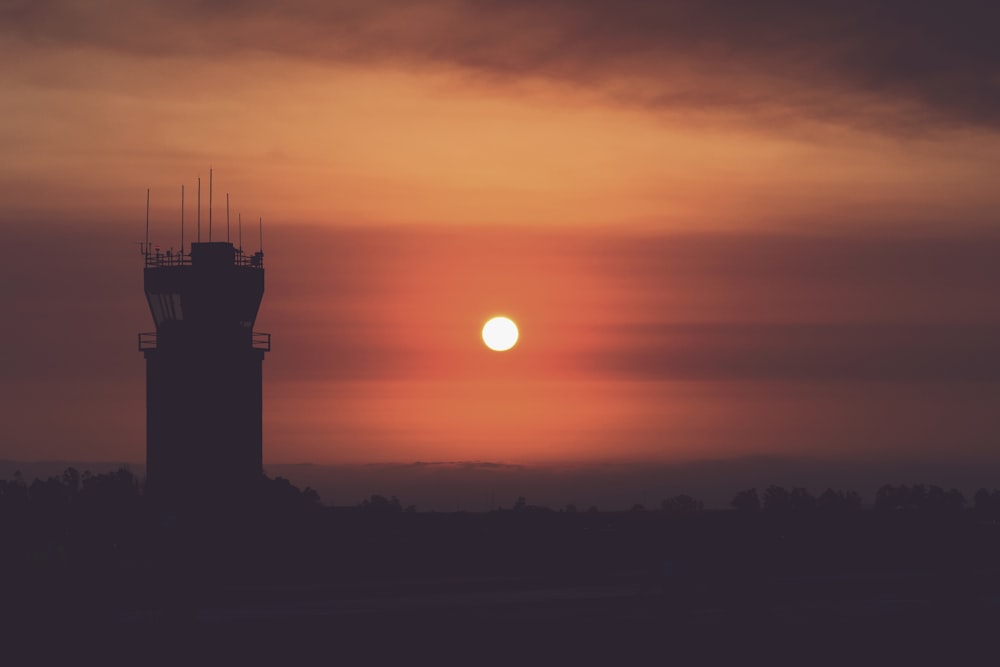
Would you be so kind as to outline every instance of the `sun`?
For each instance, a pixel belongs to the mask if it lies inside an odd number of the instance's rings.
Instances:
[[[505,351],[510,349],[516,344],[519,334],[517,326],[510,318],[499,316],[491,319],[484,324],[482,331],[482,338],[487,347],[495,351]]]

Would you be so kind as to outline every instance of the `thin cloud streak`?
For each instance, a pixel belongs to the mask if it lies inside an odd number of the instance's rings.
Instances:
[[[1000,357],[997,353],[1000,326],[828,324],[702,324],[623,327],[611,333],[617,344],[585,357],[595,372],[651,380],[789,380],[823,382],[961,382],[1000,383]]]

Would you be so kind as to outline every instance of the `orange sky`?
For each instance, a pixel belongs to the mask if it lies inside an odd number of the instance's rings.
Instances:
[[[808,107],[787,109],[797,98],[762,80],[753,104],[741,103],[749,80],[726,72],[702,75],[709,65],[662,64],[683,90],[728,86],[720,102],[642,104],[646,75],[627,68],[617,78],[598,71],[586,82],[530,70],[514,75],[473,69],[458,62],[434,62],[390,56],[353,59],[254,49],[248,45],[206,54],[195,48],[134,53],[135,45],[103,41],[43,39],[25,32],[6,35],[0,46],[6,59],[19,65],[4,72],[0,103],[5,119],[0,141],[11,157],[1,168],[5,208],[13,214],[34,215],[72,210],[122,220],[134,215],[146,187],[152,187],[156,217],[172,219],[179,205],[179,187],[217,167],[220,192],[231,191],[237,209],[272,221],[336,224],[397,223],[643,224],[659,229],[799,225],[817,215],[853,221],[940,222],[944,217],[969,224],[990,222],[998,201],[990,176],[1000,150],[994,131],[967,123],[936,122],[915,131],[909,125],[924,114],[891,99],[870,101],[858,91],[815,88],[835,119]],[[888,115],[897,125],[874,128]]]
[[[273,462],[427,460],[670,460],[768,453],[826,456],[984,456],[999,434],[989,417],[1000,378],[994,355],[998,189],[994,182],[1000,147],[994,43],[980,20],[887,2],[881,13],[860,2],[809,13],[783,0],[766,0],[747,15],[709,3],[513,2],[494,7],[472,2],[291,2],[281,9],[110,0],[84,8],[69,2],[19,4],[1,11],[0,56],[17,66],[0,71],[0,221],[20,256],[3,267],[5,443],[0,458],[142,460],[142,363],[131,336],[152,326],[141,295],[141,266],[131,243],[141,237],[146,187],[152,189],[152,239],[165,247],[179,245],[180,185],[186,185],[188,240],[194,235],[196,177],[202,176],[202,225],[208,225],[208,169],[214,167],[216,240],[223,234],[225,192],[232,196],[232,218],[264,219],[268,286],[257,328],[274,334],[274,349],[265,363],[265,459]],[[500,312],[518,320],[523,339],[511,353],[490,353],[477,338],[483,321]],[[257,246],[250,223],[245,245]]]

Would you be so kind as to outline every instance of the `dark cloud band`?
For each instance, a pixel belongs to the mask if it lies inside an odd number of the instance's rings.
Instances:
[[[982,1],[933,2],[898,0],[805,3],[792,0],[755,0],[738,4],[721,0],[515,0],[499,3],[470,0],[395,0],[389,3],[354,0],[293,0],[283,3],[208,1],[134,3],[114,0],[84,4],[63,0],[7,3],[0,11],[0,23],[10,39],[47,46],[97,47],[150,56],[195,55],[233,58],[251,51],[327,62],[386,63],[407,67],[459,67],[493,82],[527,77],[577,85],[624,104],[659,110],[703,111],[734,114],[751,121],[820,120],[896,133],[955,127],[997,127],[1000,123],[1000,44],[993,33],[1000,17],[1000,4]]]

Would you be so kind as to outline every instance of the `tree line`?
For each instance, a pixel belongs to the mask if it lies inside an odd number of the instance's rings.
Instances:
[[[56,513],[74,508],[84,511],[112,511],[141,504],[143,497],[143,483],[128,467],[97,474],[69,467],[60,475],[27,482],[18,470],[11,479],[0,479],[0,512],[6,513],[29,508],[47,513]],[[878,489],[870,508],[879,511],[934,513],[955,513],[970,509],[977,515],[1000,520],[1000,489],[979,488],[974,494],[971,505],[959,490],[924,484],[886,484]],[[847,513],[861,511],[868,507],[858,492],[829,488],[815,496],[805,488],[770,485],[760,493],[756,487],[738,491],[729,502],[729,508],[738,512],[813,513]],[[319,493],[309,487],[301,490],[286,479],[262,477],[261,489],[264,502],[287,507],[320,508],[322,503]],[[415,505],[404,505],[398,497],[373,494],[354,505],[357,510],[380,514],[418,511]],[[705,504],[687,493],[662,499],[657,509],[666,514],[691,514],[705,511]],[[515,512],[552,512],[552,508],[529,504],[522,495],[514,501],[509,510]],[[577,507],[571,503],[559,511],[568,513],[578,512]],[[630,510],[637,512],[652,509],[636,503]],[[596,506],[591,506],[586,512],[600,512]]]

